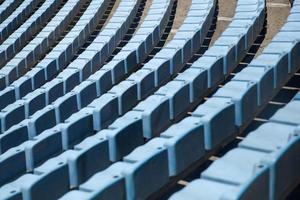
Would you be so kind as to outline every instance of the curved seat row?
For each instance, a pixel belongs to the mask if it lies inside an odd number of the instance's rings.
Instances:
[[[34,39],[29,42],[26,46],[9,61],[7,63],[4,67],[0,69],[0,88],[2,89],[11,84],[15,80],[20,77],[29,70],[47,53],[50,48],[54,43],[62,34],[66,29],[70,22],[72,22],[74,18],[84,4],[91,1],[85,0],[69,0],[51,20]]]
[[[12,14],[0,24],[0,43],[1,43],[15,30],[31,15],[38,6],[39,4],[43,2],[43,0],[24,0]]]
[[[32,137],[39,134],[44,130],[54,125],[49,121],[44,117],[50,117],[50,121],[51,120],[54,121],[56,116],[48,113],[47,110],[49,107],[48,105],[45,109],[33,116],[30,120],[31,121],[28,125],[28,130],[26,130],[27,135],[27,139],[21,138],[24,136],[18,134],[22,133],[27,126],[23,126],[25,127],[17,130],[19,131],[15,131],[9,135],[7,136],[10,136],[6,138],[4,137],[2,138],[3,144],[8,144],[8,143],[4,141],[8,141],[7,138],[10,141],[9,137],[15,137],[16,141],[20,143],[28,139],[28,137],[30,137],[30,139],[36,140]],[[149,14],[152,15],[151,13],[156,11],[158,7],[159,6],[164,8],[166,12],[161,12],[162,17],[155,19],[161,23],[157,23],[157,26],[159,26],[163,23],[165,23],[163,19],[165,19],[164,15],[169,16],[170,12],[169,6],[170,8],[172,5],[172,1],[168,1],[156,0],[158,1],[153,1],[151,6],[149,10]],[[18,170],[7,174],[11,174],[6,177],[1,177],[1,184],[5,183],[8,180],[16,176],[17,174],[24,173],[23,168],[26,165],[23,162],[24,166],[20,167],[14,168]],[[3,167],[5,166],[13,160],[9,161],[11,156],[7,156],[5,155],[11,154],[15,154],[14,150],[9,150],[9,151],[1,156],[3,159],[0,158],[3,162],[1,163]],[[67,108],[66,110],[69,112],[67,107],[66,106],[62,105],[56,108],[62,109],[63,108]],[[38,164],[40,164],[40,161],[39,163],[35,163],[33,167],[34,167]],[[145,19],[144,23],[148,23],[148,20]],[[42,132],[41,136],[44,137],[43,135],[47,134]],[[84,130],[84,127],[80,127],[80,130]],[[47,124],[45,128],[45,122],[49,123]],[[34,133],[32,127],[35,127]],[[121,1],[120,5],[123,10]],[[46,139],[50,139],[50,137],[46,137]],[[113,16],[112,18],[110,19],[115,20]],[[64,113],[65,110],[59,113]],[[153,30],[154,31],[156,26],[155,25]],[[154,20],[151,21],[155,24]],[[5,148],[4,145],[0,146]],[[43,161],[44,162],[46,160],[41,160],[41,162]],[[127,1],[123,1],[127,3],[129,2]],[[117,13],[116,11],[116,15],[120,15]],[[73,130],[73,127],[69,128]],[[55,124],[57,122],[56,121],[53,123]],[[26,144],[22,145],[25,147]],[[55,113],[56,111],[57,109],[54,110]],[[78,126],[75,130],[79,128]],[[17,133],[18,135],[14,135]],[[74,100],[74,98],[71,99]],[[124,3],[123,6],[125,5]],[[72,96],[75,97],[77,96]],[[85,124],[88,125],[90,124]],[[24,153],[24,148],[23,151]],[[17,173],[15,172],[18,171]]]
[[[12,22],[7,25],[3,26],[0,36],[0,42],[2,43],[0,47],[0,66],[4,66],[9,60],[13,58],[13,56],[23,48],[31,37],[41,30],[43,25],[52,17],[54,12],[56,11],[58,7],[62,2],[62,0],[47,0],[38,8],[36,12],[32,15],[15,31],[16,25]]]
[[[223,156],[211,164],[201,175],[201,179],[193,180],[189,185],[179,192],[173,195],[170,199],[175,200],[192,199],[268,199],[272,200],[279,199],[284,199],[289,192],[300,182],[300,174],[299,170],[300,166],[299,158],[300,154],[300,118],[299,114],[300,108],[300,92],[294,99],[284,107],[280,109],[271,117],[269,121],[260,126],[255,130],[251,132],[239,143],[237,148],[232,149]]]
[[[111,87],[113,78],[112,72],[109,68],[125,71],[126,60],[131,58],[131,63],[127,62],[132,66],[135,61],[132,62],[132,57],[145,44],[141,42],[141,44],[129,50],[122,50],[116,55],[124,54],[124,60],[120,59],[116,60],[121,64],[115,65],[116,61],[113,57],[112,61],[105,65],[107,69],[103,70],[101,69],[93,75],[86,81],[84,81],[80,84],[81,81],[87,79],[87,75],[98,69],[104,61],[102,60],[108,57],[107,48],[102,48],[103,52],[99,52],[91,51],[95,45],[99,45],[97,38],[94,41],[95,43],[78,57],[78,61],[81,62],[81,65],[72,65],[60,74],[58,78],[54,79],[46,84],[42,91],[35,91],[31,97],[26,103],[19,105],[20,100],[16,102],[8,107],[7,116],[13,116],[11,121],[14,125],[17,121],[16,116],[20,119],[29,118],[26,113],[33,113],[43,107],[44,109],[31,116],[32,121],[37,121],[44,115],[49,106],[54,108],[53,111],[61,113],[56,115],[57,121],[53,117],[51,120],[54,124],[62,122],[74,112],[81,108],[87,106],[95,98],[105,92]],[[168,1],[154,1],[143,23],[129,42],[130,45],[136,44],[136,37],[158,37],[157,41],[149,43],[149,49],[147,53],[148,55],[158,42],[163,32],[163,28],[167,24],[167,19],[170,14],[172,2]],[[111,18],[112,22],[107,24],[108,29],[105,28],[99,35],[99,39],[107,35],[108,31],[112,42],[106,44],[100,43],[102,47],[107,47],[113,51],[116,45],[115,43],[111,44],[115,39],[116,36],[120,41],[121,37],[119,35],[113,36],[112,31],[118,33],[116,28],[112,29],[108,27],[116,24],[115,20],[120,18],[118,13],[116,13],[116,17]],[[1,139],[9,141],[3,138],[10,138],[14,140],[11,136],[16,137],[15,133],[19,133],[20,128],[22,128],[29,126],[28,120],[25,120],[22,126],[16,125],[2,135]],[[35,135],[41,133],[40,130],[34,133],[28,128],[28,135]],[[65,105],[70,105],[68,109],[61,110]],[[44,127],[41,131],[42,131],[54,125],[49,123],[49,127]],[[93,57],[86,58],[86,54],[92,54]],[[70,91],[76,84],[79,84],[74,90]],[[123,8],[121,5],[120,10],[121,14],[123,14]],[[14,145],[21,143],[15,140]],[[153,25],[147,28],[148,24],[152,24]],[[97,56],[101,53],[101,59]],[[1,152],[6,151],[3,147]],[[138,63],[143,62],[142,58]],[[11,144],[5,147],[12,147]],[[125,1],[125,6],[129,2]],[[53,102],[58,97],[61,97],[54,102]],[[157,10],[161,11],[156,14]],[[157,17],[153,20],[153,16]],[[129,23],[125,26],[129,27]],[[43,106],[49,105],[47,108]],[[17,111],[21,109],[21,113]],[[161,4],[159,9],[158,8],[160,3]],[[77,63],[75,59],[74,64]],[[41,123],[39,126],[43,126]]]
[[[6,0],[1,4],[0,13],[0,23],[2,23],[16,8],[23,2],[20,0]]]

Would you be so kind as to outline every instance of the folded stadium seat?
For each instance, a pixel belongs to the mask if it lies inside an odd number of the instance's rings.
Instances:
[[[217,90],[213,97],[220,97],[229,98],[234,102],[235,106],[235,116],[236,126],[240,126],[244,124],[253,118],[258,106],[257,105],[257,92],[256,90],[257,88],[255,84],[251,82],[237,81],[231,81],[227,83],[223,86],[223,87]]]
[[[125,182],[124,176],[122,174],[122,170],[130,165],[130,163],[121,162],[117,162],[105,170],[94,175],[86,182],[79,186],[79,190],[75,190],[71,191],[64,195],[61,199],[66,199],[64,200],[71,199],[75,191],[76,195],[76,199],[78,194],[80,192],[80,197],[82,196],[87,199],[95,198],[111,200],[116,199],[126,199],[126,195]],[[100,182],[99,180],[104,180]]]
[[[2,154],[11,148],[17,146],[22,143],[29,139],[28,128],[27,123],[28,125],[28,119],[25,123],[25,119],[22,123],[13,126],[4,133],[0,135],[0,154]]]
[[[107,168],[110,164],[109,157],[108,140],[101,136],[102,135],[97,135],[97,140],[94,138],[88,138],[80,143],[74,147],[74,150],[69,150],[70,154],[68,157],[68,161],[70,177],[70,188],[77,187],[81,184],[88,180],[95,172],[103,170]]]
[[[172,195],[169,199],[172,200],[184,200],[188,198],[189,200],[210,199],[228,199],[232,200],[235,199],[239,199],[235,193],[239,192],[239,189],[243,187],[240,186],[232,185],[220,182],[216,182],[211,180],[205,179],[197,179],[190,182],[187,187],[184,187],[183,189],[176,193]]]
[[[51,128],[56,125],[57,120],[56,118],[55,107],[52,105],[50,105],[43,108],[43,109],[36,112],[36,114],[31,117],[26,125],[28,126],[28,130],[29,138],[33,138],[34,136],[38,135],[43,132],[43,131],[48,129]]]
[[[160,130],[161,130],[167,126],[171,123],[170,118],[170,113],[169,100],[167,97],[160,95],[152,95],[145,100],[139,103],[139,104],[132,110],[141,112],[143,124],[143,133],[145,138],[151,138],[158,134]]]
[[[93,126],[93,109],[89,108],[84,108],[86,109],[83,109],[79,112],[70,116],[61,126],[60,128],[62,132],[62,139],[64,151],[72,147],[79,141],[80,141],[87,136],[92,134],[94,133]]]
[[[130,163],[130,165],[122,170],[122,174],[124,175],[125,179],[126,187],[127,199],[144,199],[152,193],[164,185],[168,180],[168,168],[167,153],[166,149],[163,144],[165,140],[162,138],[158,138],[150,141],[146,144],[139,147],[123,158],[124,162]],[[147,180],[147,187],[144,187],[145,180]]]
[[[0,167],[1,171],[5,171],[6,173],[1,175],[0,180],[0,186],[2,186],[6,183],[11,181],[15,178],[26,172],[26,164],[25,149],[25,145],[18,145],[20,146],[14,148],[10,148],[8,151],[1,155],[0,160]]]
[[[25,145],[26,163],[27,171],[33,171],[35,167],[47,160],[50,156],[54,156],[58,153],[62,152],[63,148],[62,139],[62,131],[61,131],[59,126],[56,126],[52,128],[47,130],[46,130],[39,135],[35,136],[33,140],[28,141]]]
[[[204,124],[204,133],[205,149],[208,150],[212,149],[219,145],[225,139],[233,135],[236,130],[235,123],[235,108],[234,104],[231,99],[227,98],[222,98],[214,97],[209,99],[204,103],[196,108],[192,115],[193,116],[198,118],[200,122]],[[222,127],[222,131],[220,131],[219,127]]]
[[[175,118],[181,113],[185,111],[188,107],[190,102],[189,86],[187,82],[178,80],[177,82],[176,80],[168,83],[167,84],[156,91],[155,94],[158,95],[166,96],[169,100],[169,107],[170,117],[169,117],[171,120]]]
[[[272,92],[274,87],[272,83],[274,79],[274,69],[268,66],[257,66],[247,65],[249,66],[243,69],[232,78],[232,80],[243,81],[248,82],[246,81],[251,81],[255,83],[257,86],[257,105],[260,106],[268,102],[268,99],[270,99],[272,95]]]
[[[204,125],[201,118],[191,116],[191,117],[186,118],[178,123],[173,125],[165,131],[159,136],[162,138],[166,138],[165,146],[167,147],[168,155],[169,176],[174,176],[178,174],[187,167],[194,162],[204,155],[205,155],[204,138],[205,137],[204,132]]]
[[[133,149],[137,146],[143,144],[144,139],[143,136],[143,130],[142,132],[143,127],[142,116],[140,112],[134,111],[130,111],[123,116],[125,117],[119,118],[112,123],[107,129],[101,130],[98,134],[106,136],[109,141],[109,146],[110,160],[114,162],[120,160],[123,156],[128,154]],[[124,141],[128,141],[125,144]],[[130,138],[130,140],[127,139]]]

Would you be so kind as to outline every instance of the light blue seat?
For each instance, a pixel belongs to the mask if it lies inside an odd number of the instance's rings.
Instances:
[[[86,79],[91,73],[91,61],[87,59],[77,58],[79,59],[74,60],[70,65],[69,67],[68,65],[68,68],[75,69],[79,70],[80,74],[80,81],[82,81]]]
[[[270,119],[270,121],[286,123],[286,124],[299,125],[300,123],[300,117],[299,113],[300,109],[300,101],[296,99],[288,103],[285,107],[278,110]]]
[[[75,86],[79,84],[80,82],[79,70],[78,69],[74,69],[68,68],[64,70],[59,74],[58,74],[57,78],[62,79],[64,83],[64,94],[65,94],[72,90]]]
[[[34,113],[39,110],[46,106],[46,91],[43,89],[37,89],[33,92],[28,94],[21,99],[24,101],[25,111],[25,117],[26,119]]]
[[[174,48],[166,48],[168,47],[164,48],[157,53],[155,57],[161,59],[166,59],[170,61],[168,66],[169,70],[169,73],[172,75],[178,73],[180,68],[183,66],[183,63],[181,55],[181,51],[180,47]]]
[[[125,74],[125,60],[113,60],[111,61],[102,67],[102,69],[109,71],[111,71],[112,81],[113,84],[115,84],[122,80]]]
[[[0,91],[0,109],[1,109],[5,108],[8,104],[10,104],[17,100],[16,99],[14,89],[13,87],[8,87]]]
[[[297,67],[298,63],[296,58],[297,53],[299,53],[299,46],[297,50],[296,44],[298,44],[294,41],[290,42],[286,42],[280,41],[282,42],[273,41],[265,48],[264,49],[264,53],[267,54],[275,54],[280,55],[282,60],[284,60],[288,59],[288,73],[293,73]],[[286,57],[288,58],[283,58]]]
[[[32,172],[36,166],[37,167],[40,164],[46,161],[50,158],[62,152],[63,151],[62,144],[62,134],[60,128],[60,126],[56,126],[54,127],[46,130],[41,133],[41,134],[34,137],[33,140],[30,140],[25,143],[25,149],[27,172]]]
[[[158,89],[155,93],[157,95],[161,95],[167,97],[169,100],[169,106],[170,118],[171,120],[175,118],[179,115],[185,112],[188,108],[190,104],[190,99],[189,86],[187,82],[179,80],[175,80],[170,82]]]
[[[74,150],[70,151],[70,155],[68,158],[68,162],[70,174],[70,187],[72,188],[77,187],[81,184],[88,180],[92,175],[99,171],[103,170],[110,165],[108,147],[108,140],[103,137],[99,135],[95,135],[84,140],[80,143],[74,147]]]
[[[25,117],[25,109],[23,100],[19,100],[17,101],[16,101],[5,108],[1,110],[0,115],[1,129],[1,133],[5,132],[7,130],[16,123],[18,123],[22,121]]]
[[[48,82],[41,87],[42,89],[46,90],[46,103],[47,105],[52,102],[53,102],[60,97],[63,96],[64,88],[63,80],[61,79],[56,78],[49,82]]]
[[[152,93],[155,87],[155,74],[153,70],[149,69],[141,69],[136,72],[131,74],[127,79],[127,80],[135,82],[137,85],[137,98],[139,101],[146,98],[148,96]]]
[[[119,84],[115,86],[110,90],[107,92],[115,95],[118,97],[118,101],[119,115],[122,115],[128,111],[137,104],[138,100],[138,95],[137,93],[138,91],[136,82],[126,80],[119,83]]]
[[[10,185],[4,185],[4,186],[0,188],[1,197],[6,200],[15,200],[22,199],[22,194],[19,188],[14,187]]]
[[[25,154],[24,145],[22,145],[17,147],[9,149],[8,151],[1,155],[0,156],[0,170],[6,173],[2,173],[0,179],[0,186],[2,186],[22,174],[26,172],[26,165]]]
[[[51,105],[49,105],[38,111],[33,115],[31,116],[28,122],[28,127],[29,137],[31,138],[43,132],[43,131],[48,129],[56,125],[55,107]]]
[[[62,125],[61,128],[62,132],[63,148],[66,150],[71,148],[76,144],[89,135],[93,134],[94,133],[93,128],[93,109],[88,107],[87,107],[72,115],[67,119],[65,121]]]
[[[110,160],[114,162],[120,160],[124,156],[131,152],[135,148],[143,143],[144,140],[143,135],[143,126],[141,112],[131,111],[114,121],[108,128],[99,132],[98,134],[106,136],[109,142],[109,146]]]
[[[78,198],[82,200],[87,200],[91,199],[91,193],[87,191],[73,190],[71,191],[70,191],[65,194],[61,197],[58,199],[63,200],[72,200]]]
[[[221,88],[217,90],[217,92],[212,96],[216,97],[220,97],[231,98],[235,105],[235,121],[237,126],[240,126],[244,124],[253,118],[257,109],[257,87],[255,83],[254,82],[236,81],[230,81]]]
[[[219,145],[222,141],[229,137],[233,135],[236,130],[235,125],[235,114],[234,105],[232,101],[228,98],[220,98],[214,97],[209,99],[204,103],[197,107],[195,111],[191,115],[195,117],[198,117],[200,121],[204,124],[204,133],[205,149],[208,150],[212,149]],[[220,131],[220,127],[222,127],[222,131]]]
[[[46,78],[45,72],[44,68],[42,68],[38,66],[37,66],[25,74],[28,75],[30,77],[31,77],[32,84],[32,88],[36,89],[40,87],[44,82],[45,84]]]
[[[101,130],[101,129],[105,128],[111,123],[118,117],[118,99],[116,95],[110,94],[107,93],[96,99],[88,106],[93,108],[93,120],[94,130],[97,131]]]
[[[78,109],[76,94],[75,92],[70,92],[59,98],[52,104],[55,109],[56,122],[58,123],[63,122],[73,113],[79,110]]]
[[[173,125],[161,134],[160,137],[167,139],[165,145],[167,148],[168,152],[169,172],[169,176],[176,176],[190,165],[197,160],[201,158],[205,155],[204,138],[204,127],[201,121],[201,118],[195,117],[187,117],[178,123]]]
[[[145,199],[151,194],[156,191],[168,182],[169,177],[168,166],[168,156],[167,151],[163,144],[166,140],[162,138],[155,138],[146,143],[145,145],[138,147],[128,155],[123,158],[124,162],[130,163],[130,165],[123,169],[122,173],[125,177],[127,199]],[[145,180],[147,180],[147,187],[144,186]]]
[[[16,125],[13,126],[5,132],[0,135],[0,154],[4,153],[5,152],[11,148],[19,145],[29,139],[28,128],[26,121],[27,120],[25,120],[20,123]]]
[[[257,105],[261,106],[262,105],[266,104],[271,97],[273,93],[274,88],[273,84],[269,84],[274,82],[274,69],[270,67],[259,66],[255,66],[247,65],[249,66],[243,69],[232,78],[232,80],[239,81],[251,81],[257,84]]]
[[[109,70],[105,70],[101,69],[89,77],[88,80],[97,82],[96,83],[96,86],[97,96],[99,96],[105,93],[108,89],[112,87],[112,78],[111,71]]]
[[[189,68],[182,73],[181,73],[174,79],[177,80],[183,81],[189,84],[189,99],[190,103],[191,103],[195,101],[204,95],[208,87],[207,84],[207,71],[201,68],[200,68],[193,67]]]
[[[223,58],[220,56],[215,55],[213,56],[207,56],[207,54],[206,53],[196,61],[193,63],[192,67],[197,68],[203,69],[207,71],[207,82],[208,88],[214,87],[217,84],[224,78],[223,69]],[[210,50],[205,51],[207,52],[208,51]]]
[[[225,198],[229,200],[246,199],[241,197],[241,193],[238,191],[243,189],[241,187],[220,182],[216,182],[211,180],[205,179],[196,179],[191,182],[188,185],[178,192],[174,193],[169,199],[170,200],[185,200],[188,198],[189,200],[210,199],[220,199]]]
[[[139,103],[133,110],[135,111],[139,111],[142,113],[143,127],[143,133],[145,138],[151,138],[158,134],[163,128],[167,127],[170,123],[170,115],[169,100],[167,97],[159,95],[152,95],[145,100]]]
[[[24,200],[35,200],[43,198],[48,199],[56,199],[58,198],[68,191],[69,187],[69,181],[68,166],[66,161],[67,151],[65,154],[61,154],[61,156],[50,159],[40,166],[34,169],[33,174],[26,174],[14,181],[9,184],[10,185],[21,189],[22,195]]]
[[[146,69],[154,71],[155,79],[155,85],[156,87],[161,85],[171,78],[171,75],[169,67],[170,65],[170,60],[166,59],[160,59],[156,57],[152,59],[142,68],[145,69]]]
[[[15,94],[17,99],[19,99],[27,94],[31,91],[32,91],[32,84],[31,77],[30,77],[26,75],[24,76],[23,76],[12,84],[10,85],[15,88]]]
[[[270,67],[274,68],[274,88],[277,88],[282,86],[285,82],[288,76],[288,69],[289,71],[288,58],[286,57],[282,57],[281,55],[275,54],[264,54],[264,53],[260,55],[250,63],[253,66],[261,66]]]
[[[96,98],[97,96],[97,92],[96,83],[95,81],[87,80],[85,82],[84,80],[81,84],[76,86],[71,92],[71,93],[75,93],[77,98],[77,104],[79,109],[80,109],[87,106],[88,104],[92,102],[92,100]]]
[[[122,162],[113,163],[110,167],[103,171],[99,172],[94,175],[87,181],[79,186],[79,191],[89,191],[92,197],[101,199],[105,199],[110,200],[120,199],[124,200],[126,199],[126,195],[125,180],[123,175],[122,174],[123,169],[128,167],[131,164],[129,163]],[[100,183],[99,180],[103,180]]]

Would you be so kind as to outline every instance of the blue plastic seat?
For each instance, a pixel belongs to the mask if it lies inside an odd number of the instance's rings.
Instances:
[[[136,82],[132,81],[129,81],[125,80],[120,83],[107,92],[116,95],[118,98],[119,115],[122,115],[128,111],[137,104],[138,101],[138,97],[137,93],[138,91]]]
[[[63,148],[66,150],[71,148],[87,136],[92,134],[94,133],[93,128],[93,109],[88,107],[87,107],[72,115],[67,119],[65,121],[61,126],[62,134]]]
[[[93,120],[94,130],[98,131],[104,128],[105,128],[111,123],[118,117],[118,99],[116,95],[110,94],[107,93],[96,99],[88,106],[94,108],[93,115]]]
[[[187,117],[178,123],[173,125],[161,134],[160,137],[167,139],[165,143],[168,151],[169,172],[169,176],[176,176],[194,162],[200,158],[205,155],[204,138],[204,127],[201,121],[201,118],[195,117]]]
[[[217,92],[212,96],[216,97],[220,97],[231,98],[235,105],[235,118],[236,124],[237,126],[241,126],[254,117],[255,112],[257,109],[257,87],[255,83],[254,82],[236,81],[230,81],[221,88],[217,90]]]
[[[74,150],[70,151],[70,155],[68,159],[69,170],[71,174],[70,179],[70,188],[76,187],[88,180],[93,174],[99,171],[103,170],[110,165],[108,147],[108,140],[103,137],[99,135],[95,135],[94,137],[90,137],[84,140],[80,143],[74,146]]]
[[[9,149],[8,151],[1,155],[0,156],[0,167],[1,171],[6,173],[1,174],[0,181],[0,186],[2,186],[22,174],[26,172],[26,163],[24,145],[22,145],[17,147]]]
[[[114,121],[108,128],[99,132],[99,134],[105,135],[109,141],[109,146],[110,160],[114,162],[120,160],[124,156],[131,152],[135,148],[143,143],[144,138],[143,137],[143,129],[142,116],[140,112],[130,111],[123,116]]]
[[[169,177],[168,166],[168,156],[167,151],[163,144],[166,140],[162,138],[156,138],[151,140],[144,145],[137,148],[128,155],[123,158],[124,162],[130,163],[130,165],[123,169],[122,173],[125,177],[127,197],[127,199],[144,199],[164,185],[168,181]],[[147,180],[147,187],[144,187],[145,180]]]
[[[59,98],[52,104],[55,109],[56,122],[58,123],[63,122],[73,113],[77,111],[78,111],[78,107],[76,93],[74,92],[70,92]]]
[[[190,103],[190,99],[189,86],[187,82],[178,80],[174,80],[161,87],[161,88],[154,93],[157,95],[161,95],[167,97],[169,100],[169,106],[170,118],[171,120],[175,118],[182,113],[186,111]]]
[[[163,128],[167,127],[170,123],[170,114],[169,101],[167,97],[159,95],[152,95],[145,100],[139,103],[133,110],[135,111],[139,111],[142,113],[143,127],[143,133],[145,138],[151,138],[160,132]]]
[[[55,155],[59,154],[63,151],[62,142],[62,134],[60,128],[60,126],[56,126],[54,127],[46,130],[39,135],[34,137],[33,140],[28,141],[25,145],[26,161],[27,170],[28,172],[32,172],[36,166],[37,167],[40,164],[46,161]]]
[[[205,149],[208,150],[212,149],[218,145],[224,140],[229,137],[233,135],[236,129],[235,126],[235,116],[234,105],[232,101],[228,98],[220,98],[214,97],[209,99],[204,103],[197,107],[195,111],[191,115],[198,118],[204,124],[204,133]],[[222,131],[220,131],[220,127],[222,127]]]

